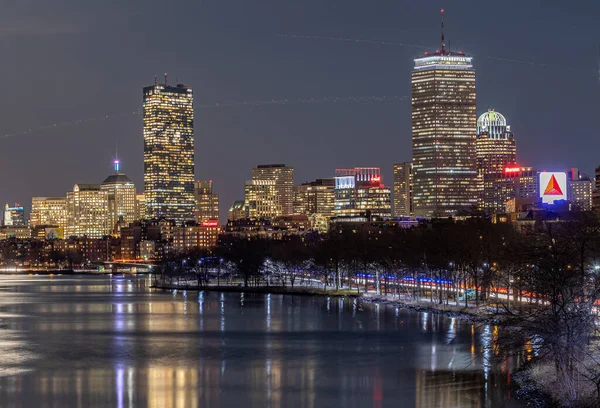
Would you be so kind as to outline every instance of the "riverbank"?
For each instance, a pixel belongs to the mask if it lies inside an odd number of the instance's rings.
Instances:
[[[31,275],[67,275],[84,274],[81,272],[76,272],[71,269],[39,269],[41,270],[33,269],[18,269],[16,270],[8,268],[10,269],[4,269],[0,270],[0,275],[24,275],[22,276]]]
[[[418,312],[424,312],[442,315],[446,317],[468,321],[473,323],[488,324],[499,324],[501,323],[493,311],[489,306],[484,306],[476,307],[472,306],[466,307],[462,305],[439,303],[433,302],[426,298],[417,300],[402,298],[393,298],[389,296],[378,295],[370,293],[367,293],[360,297],[365,302],[389,305]]]
[[[256,287],[252,286],[247,287],[235,285],[209,285],[200,287],[196,285],[178,285],[163,283],[156,283],[149,286],[154,289],[173,290],[208,291],[242,293],[275,294],[297,295],[306,296],[320,296],[343,297],[356,298],[361,297],[353,290],[344,289],[340,290],[330,289],[326,290],[318,287],[296,286],[292,288],[291,286],[260,286]]]

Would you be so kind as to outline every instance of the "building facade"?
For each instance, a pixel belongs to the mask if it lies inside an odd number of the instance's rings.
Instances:
[[[30,215],[30,223],[31,227],[44,226],[55,226],[64,230],[67,228],[67,202],[66,197],[32,197],[32,207]]]
[[[393,174],[393,208],[393,215],[396,217],[402,217],[411,216],[414,214],[413,203],[413,177],[412,162],[404,162],[395,164],[394,163]]]
[[[600,166],[599,166],[595,168],[595,181],[594,179],[595,187],[593,193],[593,209],[596,211],[600,211]]]
[[[507,197],[502,188],[504,181],[504,169],[508,167],[516,167],[516,144],[514,136],[503,115],[493,110],[489,110],[478,118],[477,125],[476,155],[477,159],[479,194],[479,209],[488,214],[505,212]]]
[[[218,222],[212,221],[206,221],[199,225],[185,226],[176,228],[173,240],[173,248],[174,252],[179,253],[186,252],[198,248],[209,249],[217,245],[218,237],[220,232],[220,228]]]
[[[136,220],[143,220],[147,218],[147,210],[145,196],[144,194],[136,194]]]
[[[277,202],[277,208],[276,213],[272,216],[293,215],[294,210],[293,205],[294,195],[293,191],[294,185],[294,168],[281,164],[270,164],[266,165],[260,165],[252,169],[252,181],[274,181],[275,189],[275,198]]]
[[[371,216],[384,217],[391,217],[391,189],[382,184],[380,169],[373,167],[364,167],[360,168],[344,168],[336,169],[335,177],[334,200],[334,217],[346,217],[362,215],[369,213]]]
[[[26,226],[24,211],[24,207],[16,203],[14,206],[10,206],[7,202],[5,205],[4,211],[3,226],[13,226],[17,227]]]
[[[144,88],[143,93],[144,170],[144,191],[147,209],[147,217],[155,219],[162,218],[175,220],[178,225],[194,219],[195,202],[194,195],[194,131],[193,98],[192,89],[180,84],[174,87],[166,85],[166,79],[164,85],[158,84]]]
[[[124,174],[120,172],[120,165],[118,159],[115,162],[115,172],[104,180],[101,185],[101,190],[106,191],[108,200],[108,227],[110,232],[118,235],[120,226],[126,226],[137,220],[137,212],[136,189],[134,183]]]
[[[199,224],[206,221],[219,219],[219,197],[213,190],[212,180],[210,181],[195,181],[196,222]]]
[[[228,211],[228,221],[235,221],[247,218],[245,205],[245,201],[243,200],[235,200],[232,205]]]
[[[498,196],[503,198],[505,204],[502,211],[498,211],[499,213],[520,211],[519,208],[530,207],[535,207],[539,200],[539,172],[535,171],[532,167],[513,166],[504,168],[502,181],[499,185],[499,191]]]
[[[577,168],[572,168],[568,171],[567,178],[567,188],[568,192],[567,195],[571,210],[580,211],[591,211],[593,206],[593,183],[587,174],[582,173],[581,174]]]
[[[294,215],[304,215],[309,216],[315,214],[319,214],[329,218],[333,216],[335,193],[335,180],[332,178],[328,179],[319,179],[299,185],[294,187]]]
[[[71,192],[67,192],[67,230],[65,236],[69,237],[74,236],[78,237],[97,238],[102,238],[110,233],[108,212],[108,192],[101,189],[101,186],[97,184],[76,184]]]
[[[245,188],[245,196],[244,205],[246,217],[256,219],[262,218],[269,219],[281,216],[281,207],[279,204],[279,199],[275,180],[254,179],[246,181]]]
[[[414,60],[415,66],[412,75],[412,123],[414,199],[414,214],[418,216],[450,216],[463,212],[469,212],[476,208],[478,199],[476,158],[475,151],[476,129],[476,97],[475,72],[472,62],[472,58],[461,53],[446,51],[442,33],[442,48],[433,54],[427,54]]]

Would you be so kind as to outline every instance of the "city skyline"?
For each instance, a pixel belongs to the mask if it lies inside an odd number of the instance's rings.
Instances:
[[[240,199],[247,169],[261,163],[283,162],[297,169],[296,183],[332,176],[333,168],[351,166],[380,166],[385,180],[392,181],[392,163],[410,160],[410,110],[408,101],[355,104],[307,104],[198,109],[198,105],[249,100],[361,95],[408,95],[411,59],[423,54],[421,49],[362,43],[294,38],[277,34],[295,34],[372,39],[432,47],[439,41],[439,6],[430,1],[410,8],[410,13],[394,13],[394,24],[385,18],[379,28],[373,24],[374,15],[382,16],[381,9],[358,18],[356,3],[345,3],[329,32],[318,22],[285,26],[270,25],[243,43],[253,49],[264,40],[284,56],[261,55],[260,64],[241,65],[248,78],[224,85],[226,80],[239,75],[241,71],[227,71],[225,76],[218,76],[214,66],[194,74],[200,58],[203,64],[215,47],[204,44],[175,63],[165,63],[169,50],[149,59],[142,57],[139,64],[126,66],[120,79],[116,72],[119,53],[108,60],[110,79],[118,85],[107,89],[99,82],[89,82],[91,73],[76,63],[63,74],[52,72],[58,62],[53,60],[49,68],[58,84],[68,78],[76,86],[60,91],[72,100],[61,100],[31,120],[38,102],[48,106],[47,98],[56,94],[47,75],[30,68],[28,75],[38,87],[28,92],[39,98],[13,101],[7,109],[4,134],[53,123],[139,110],[139,88],[166,70],[196,90],[196,180],[212,179],[221,198],[221,220],[233,200]],[[492,107],[504,113],[514,128],[519,142],[519,164],[541,169],[563,170],[574,166],[591,175],[597,162],[593,155],[596,141],[590,137],[585,147],[573,146],[566,155],[566,134],[585,137],[595,128],[583,119],[598,108],[596,68],[597,46],[585,23],[578,26],[575,34],[569,34],[576,19],[585,19],[596,7],[561,16],[554,1],[541,11],[529,5],[513,6],[522,16],[500,9],[498,18],[523,28],[525,17],[539,12],[540,28],[519,36],[511,32],[498,33],[475,20],[472,1],[447,9],[446,28],[454,50],[459,47],[473,55],[478,75],[478,115]],[[36,142],[33,157],[25,170],[6,181],[0,194],[0,202],[22,202],[28,208],[32,196],[59,196],[77,183],[99,182],[106,177],[107,163],[118,143],[124,169],[137,186],[142,186],[141,116],[132,115],[1,139],[2,171],[22,166],[32,153],[22,145]],[[40,39],[33,34],[13,33],[6,36],[5,51],[23,59],[15,44],[28,44]],[[43,41],[50,46],[61,43],[68,49],[77,45],[69,33],[53,33]],[[549,36],[566,56],[563,61],[548,59],[548,45],[538,40]],[[306,55],[313,70],[302,75],[282,59],[289,57],[294,65],[301,61],[294,56]],[[231,55],[240,55],[238,48],[242,31],[234,31],[224,44],[232,46]],[[368,152],[359,145],[365,137],[389,148]],[[250,149],[249,158],[239,158],[252,145],[270,144],[271,152]],[[329,12],[320,6],[309,2],[305,7],[323,17]],[[217,165],[226,156],[236,163],[228,172]],[[107,30],[94,26],[82,35],[87,39]],[[142,24],[130,6],[122,6],[123,14]],[[319,147],[310,161],[303,159],[311,144]],[[493,59],[489,57],[537,62],[532,65]],[[570,55],[582,55],[579,65],[568,64]],[[581,98],[576,110],[569,106],[575,93]],[[404,9],[387,3],[379,6],[396,12]],[[343,24],[344,18],[360,23],[355,29]],[[323,81],[310,82],[324,74],[331,86],[323,86]],[[182,32],[171,26],[164,29],[172,36]],[[11,71],[11,76],[26,87],[30,85]],[[98,42],[98,57],[109,51]],[[574,38],[579,40],[568,49],[562,46]],[[349,72],[332,77],[344,65]],[[316,68],[323,62],[334,63],[330,68]],[[225,11],[214,5],[212,16]],[[75,154],[90,145],[83,158]],[[291,10],[287,10],[285,22],[291,22]],[[583,75],[559,75],[574,70]],[[176,45],[174,51],[181,53],[185,45]],[[359,58],[370,62],[352,66]],[[18,15],[18,9],[12,9],[7,16]],[[70,60],[63,52],[55,58]],[[79,10],[85,17],[91,13],[84,8]],[[524,95],[518,88],[526,88],[531,95]],[[273,79],[272,72],[277,72],[283,77]],[[126,48],[137,40],[128,38]],[[380,80],[374,77],[374,72],[382,72]],[[99,95],[93,102],[88,96]],[[205,29],[219,31],[214,26]]]

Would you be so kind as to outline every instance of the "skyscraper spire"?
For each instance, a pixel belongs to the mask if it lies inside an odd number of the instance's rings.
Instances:
[[[444,26],[444,9],[441,9],[441,54],[445,54],[445,45]]]
[[[118,143],[116,143],[115,150],[115,158],[113,162],[114,170],[117,174],[120,170],[120,161],[118,157]]]

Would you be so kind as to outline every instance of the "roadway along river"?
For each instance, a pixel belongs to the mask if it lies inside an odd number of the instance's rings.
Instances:
[[[134,277],[0,276],[0,407],[182,407],[491,407],[518,406],[510,400],[509,372],[518,358],[504,356],[488,347],[496,332],[492,326],[477,328],[468,323],[423,313],[333,298],[225,293],[168,292],[149,290],[147,279]]]

